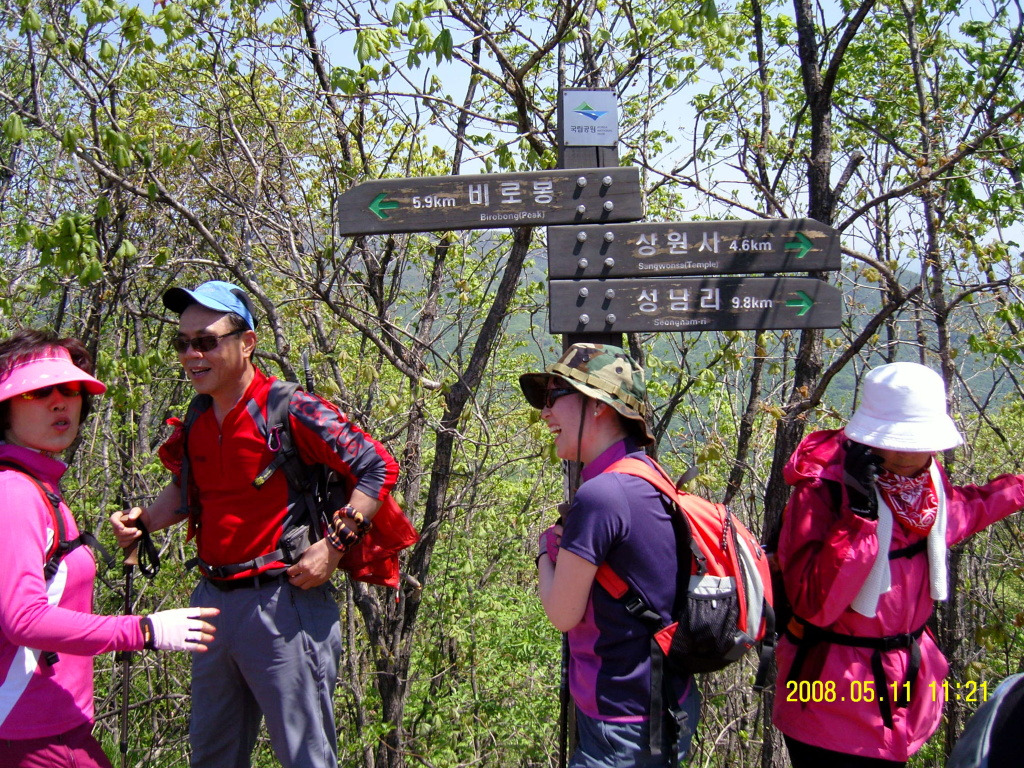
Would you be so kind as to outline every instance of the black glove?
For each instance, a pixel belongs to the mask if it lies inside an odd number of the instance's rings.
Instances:
[[[846,486],[851,512],[870,520],[877,520],[878,516],[877,496],[875,490],[875,481],[883,460],[866,445],[847,440],[845,444],[845,456],[843,470],[843,481]]]

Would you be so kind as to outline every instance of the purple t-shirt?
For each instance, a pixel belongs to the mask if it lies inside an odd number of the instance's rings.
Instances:
[[[631,475],[603,472],[611,463],[626,456],[646,460],[646,455],[628,440],[615,444],[584,468],[581,484],[566,518],[560,547],[598,566],[606,560],[615,572],[643,596],[646,602],[667,621],[675,598],[678,566],[676,540],[670,516],[660,493],[649,482]],[[582,622],[568,632],[571,659],[569,672],[570,690],[579,709],[591,718],[609,721],[640,721],[648,718],[650,703],[650,633],[643,623],[629,614],[621,602],[611,596],[595,581]],[[678,701],[687,691],[688,677],[670,679],[671,692],[665,701]]]

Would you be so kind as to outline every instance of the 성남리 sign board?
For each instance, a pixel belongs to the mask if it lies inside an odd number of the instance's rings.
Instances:
[[[339,198],[336,210],[339,234],[362,235],[388,233],[497,228],[633,221],[643,216],[638,167],[609,167],[582,169],[559,169],[501,174],[464,175],[375,180],[360,184],[348,190]]]
[[[756,330],[840,327],[841,319],[841,291],[820,279],[801,277],[706,277],[596,280],[550,280],[549,285],[549,326],[552,333]]]
[[[786,272],[841,269],[839,240],[835,230],[812,219],[766,219],[745,221],[676,222],[648,222],[572,227],[558,226],[548,228],[549,277],[553,279],[570,278],[574,279]]]

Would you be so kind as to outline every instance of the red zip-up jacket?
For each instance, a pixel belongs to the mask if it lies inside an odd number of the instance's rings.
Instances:
[[[218,426],[212,407],[199,416],[189,430],[188,447],[193,484],[198,490],[199,524],[196,536],[199,559],[211,567],[243,563],[275,551],[290,504],[296,502],[283,471],[275,471],[261,487],[255,488],[252,482],[273,459],[273,452],[247,410],[248,401],[255,399],[266,417],[267,397],[274,378],[257,371],[245,394]],[[355,488],[371,497],[382,501],[396,484],[399,465],[386,448],[350,421],[337,407],[317,396],[298,390],[288,405],[293,441],[301,459],[310,465],[325,464],[336,471],[349,489]],[[161,456],[172,471],[179,472],[183,432],[178,428],[161,449]],[[280,563],[271,563],[239,573],[237,579],[280,566]]]

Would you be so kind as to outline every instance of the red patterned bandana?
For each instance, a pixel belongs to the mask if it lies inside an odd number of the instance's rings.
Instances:
[[[903,476],[882,470],[877,479],[878,487],[884,500],[892,511],[894,516],[908,532],[915,532],[923,536],[927,535],[935,521],[938,510],[938,499],[928,471],[923,471],[912,477]]]

